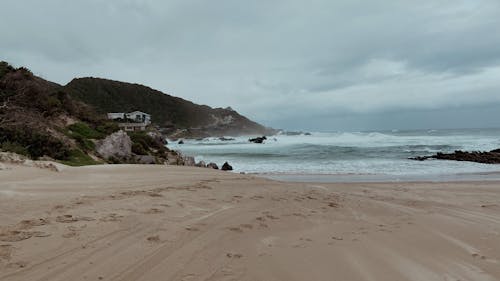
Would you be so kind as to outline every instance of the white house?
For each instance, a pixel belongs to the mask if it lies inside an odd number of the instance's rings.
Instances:
[[[135,112],[126,113],[125,115],[127,119],[135,121],[135,122],[144,123],[147,125],[151,123],[151,115],[148,114],[140,111],[133,111]]]
[[[124,129],[126,131],[144,131],[147,125],[151,124],[151,115],[140,111],[136,111],[128,113],[108,113],[107,115],[108,119],[116,120],[118,119],[123,120],[118,124],[120,128]]]
[[[125,119],[125,113],[107,113],[108,120],[109,119]]]

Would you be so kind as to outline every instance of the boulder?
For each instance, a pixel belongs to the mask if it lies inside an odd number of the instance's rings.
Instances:
[[[156,160],[154,156],[148,155],[138,155],[134,157],[138,164],[156,164]]]
[[[212,162],[206,165],[208,166],[205,167],[209,168],[218,169],[220,168],[214,163]]]
[[[203,168],[207,167],[206,163],[204,161],[200,161],[194,166],[198,167],[202,167]]]
[[[96,150],[103,158],[108,159],[111,157],[123,158],[127,158],[131,156],[132,152],[131,148],[132,146],[132,142],[130,138],[124,130],[120,130],[108,136],[103,140],[98,141],[96,145]]]
[[[196,164],[194,157],[188,156],[184,156],[183,158],[184,162],[184,166],[195,166]]]
[[[267,140],[266,136],[261,136],[263,137],[258,137],[249,139],[249,142],[257,143],[261,144],[265,141],[263,140]]]
[[[229,171],[233,170],[233,167],[231,165],[230,166],[228,162],[226,162],[222,165],[221,170],[225,171]]]
[[[183,140],[179,140],[178,143],[179,144],[184,144],[184,141]]]

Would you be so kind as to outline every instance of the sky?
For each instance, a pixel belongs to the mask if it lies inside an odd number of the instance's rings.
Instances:
[[[268,126],[293,130],[355,131],[364,130],[500,127],[500,0],[378,0],[370,1],[348,0],[262,0],[248,1],[222,0],[205,1],[177,0],[18,0],[4,2],[0,11],[0,60],[5,60],[16,66],[25,66],[44,78],[64,85],[76,77],[98,77],[143,84],[170,94],[213,107],[231,107],[253,120]]]

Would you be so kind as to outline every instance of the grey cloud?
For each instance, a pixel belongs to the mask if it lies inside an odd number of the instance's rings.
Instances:
[[[429,1],[406,1],[314,0],[306,2],[297,0],[253,1],[117,0],[99,1],[25,0],[3,3],[0,17],[5,24],[0,24],[0,52],[2,59],[30,67],[34,72],[48,79],[66,84],[74,76],[95,76],[140,83],[201,103],[219,107],[230,106],[263,123],[279,127],[296,127],[297,123],[321,124],[345,128],[363,123],[374,128],[382,124],[368,122],[366,116],[388,116],[389,112],[411,112],[406,123],[421,122],[422,127],[433,125],[417,117],[421,112],[447,110],[458,117],[446,119],[450,127],[464,121],[458,109],[476,108],[479,114],[483,105],[500,104],[500,32],[500,2],[494,0],[472,1],[441,0]],[[404,127],[404,122],[386,118],[391,127]],[[324,120],[343,120],[349,124],[330,122]],[[482,127],[481,118],[473,118]]]

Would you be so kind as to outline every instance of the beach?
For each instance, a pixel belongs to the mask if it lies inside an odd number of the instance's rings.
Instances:
[[[500,280],[500,181],[355,183],[293,182],[275,181],[250,175],[201,168],[157,165],[103,165],[79,167],[61,166],[60,171],[7,164],[0,170],[0,280],[151,280],[385,280]]]

